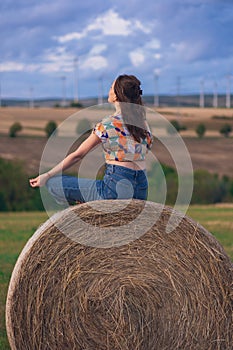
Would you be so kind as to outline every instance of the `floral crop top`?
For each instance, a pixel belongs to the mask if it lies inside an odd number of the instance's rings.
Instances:
[[[105,157],[105,160],[129,161],[144,160],[146,154],[152,145],[153,139],[149,127],[146,122],[147,130],[147,135],[145,139],[142,139],[141,143],[137,142],[130,134],[127,128],[124,124],[121,114],[106,117],[94,127],[93,132],[95,134],[101,139]]]

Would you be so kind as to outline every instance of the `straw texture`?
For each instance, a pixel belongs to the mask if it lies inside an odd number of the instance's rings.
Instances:
[[[233,295],[232,290],[232,263],[216,239],[201,226],[186,216],[180,219],[180,213],[175,213],[181,222],[172,232],[166,233],[166,226],[173,209],[147,201],[147,210],[143,201],[134,200],[122,210],[117,210],[123,201],[99,201],[99,209],[103,206],[114,209],[116,213],[104,213],[93,208],[88,203],[73,207],[56,215],[54,220],[49,220],[38,230],[22,252],[14,270],[8,292],[6,315],[8,336],[12,350],[169,350],[209,350],[232,349],[233,340],[232,327],[233,323],[232,312]],[[94,235],[96,228],[119,229],[132,221],[143,211],[144,223],[150,222],[151,212],[162,212],[157,221],[140,237],[124,245],[102,248],[81,244],[72,237],[86,235],[74,221],[75,216],[92,226]],[[61,231],[62,224],[71,229],[70,238]],[[132,224],[132,232],[138,231],[138,227]]]

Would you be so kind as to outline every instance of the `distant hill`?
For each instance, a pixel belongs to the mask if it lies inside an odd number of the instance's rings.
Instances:
[[[170,95],[159,95],[159,107],[173,107],[177,106],[184,107],[199,107],[199,101],[200,97],[197,93],[192,95],[182,95],[178,96]],[[35,99],[33,102],[33,107],[63,107],[63,102],[58,98],[47,98],[45,99]],[[13,106],[20,107],[26,107],[32,105],[32,102],[31,100],[13,98],[11,99],[6,99],[2,98],[1,103],[2,107],[6,106],[13,107]],[[87,107],[99,104],[98,103],[98,98],[94,97],[82,99],[78,102],[84,107]],[[204,107],[213,107],[213,94],[206,94],[204,97]],[[226,107],[226,95],[218,95],[218,107]],[[154,101],[154,96],[150,95],[145,95],[143,98],[144,103],[148,105],[153,105]],[[66,106],[69,107],[74,100],[68,99],[66,101]],[[103,102],[106,103],[107,101],[107,97],[104,97]],[[231,102],[233,96],[231,94]]]

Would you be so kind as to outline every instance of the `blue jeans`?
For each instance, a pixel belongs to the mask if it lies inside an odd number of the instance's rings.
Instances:
[[[128,199],[132,198],[144,200],[147,200],[148,184],[146,170],[135,170],[125,167],[116,165],[106,164],[105,174],[103,180],[98,180],[79,178],[71,176],[63,175],[53,177],[48,180],[46,185],[48,190],[58,203],[61,204],[69,202],[71,204],[77,202],[77,201],[84,202],[106,199]]]

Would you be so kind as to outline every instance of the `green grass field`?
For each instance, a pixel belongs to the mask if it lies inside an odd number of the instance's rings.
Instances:
[[[5,304],[8,285],[11,274],[18,255],[29,238],[35,231],[39,225],[47,219],[47,214],[42,212],[28,212],[26,213],[0,213],[0,349],[5,350],[10,349],[7,339],[5,328]],[[215,236],[223,246],[233,261],[233,206],[225,206],[194,206],[190,207],[187,215],[197,221]]]

